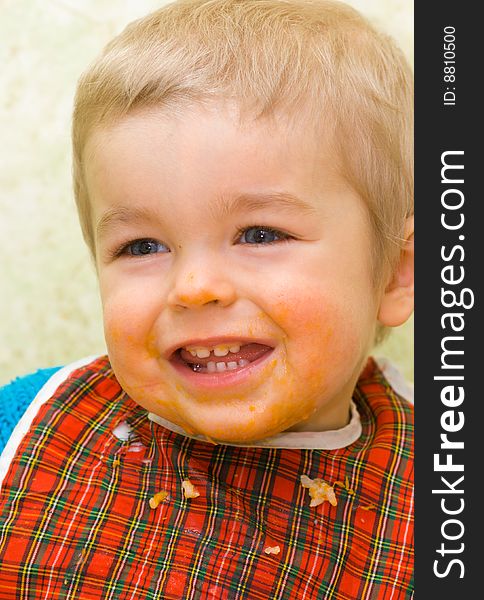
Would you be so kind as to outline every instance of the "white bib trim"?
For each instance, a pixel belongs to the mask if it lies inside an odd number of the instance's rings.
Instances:
[[[252,443],[245,444],[231,443],[224,443],[224,445],[242,447],[267,448],[317,449],[331,450],[343,448],[353,443],[360,437],[362,430],[360,416],[356,407],[355,403],[351,400],[351,415],[350,422],[342,429],[318,432],[284,432],[275,436]],[[189,435],[180,427],[150,412],[147,417],[152,421],[162,426],[171,431],[199,441],[207,442],[206,437],[199,435]]]

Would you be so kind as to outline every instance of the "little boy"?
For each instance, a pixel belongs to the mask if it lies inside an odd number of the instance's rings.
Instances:
[[[1,460],[0,598],[173,599],[400,599],[412,597],[412,413],[410,404],[395,392],[369,353],[385,327],[401,325],[413,310],[411,76],[405,61],[390,41],[347,6],[323,0],[180,0],[136,22],[113,40],[78,85],[73,124],[75,193],[83,232],[95,262],[101,292],[108,357],[92,358],[56,372],[42,388],[13,433]]]

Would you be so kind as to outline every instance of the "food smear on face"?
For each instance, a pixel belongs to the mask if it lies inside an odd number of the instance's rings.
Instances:
[[[189,479],[185,479],[182,483],[182,487],[185,498],[189,499],[192,498],[196,498],[200,496],[200,494],[196,488],[190,481]]]
[[[156,509],[160,503],[164,501],[168,496],[168,492],[164,490],[162,490],[154,495],[153,497],[149,499],[149,505],[152,509]]]
[[[328,500],[332,506],[336,506],[337,502],[333,487],[321,479],[311,479],[305,475],[301,475],[300,480],[303,487],[308,489],[311,498],[310,507],[314,507],[319,505]]]

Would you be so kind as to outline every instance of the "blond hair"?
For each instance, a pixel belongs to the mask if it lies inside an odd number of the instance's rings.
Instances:
[[[258,118],[279,113],[298,115],[305,111],[316,123],[330,123],[345,176],[367,204],[374,233],[374,262],[380,275],[392,268],[398,258],[405,220],[413,212],[412,77],[405,59],[389,37],[378,32],[355,10],[342,3],[323,0],[179,0],[131,24],[107,45],[103,53],[80,79],[76,96],[73,123],[74,190],[84,237],[91,251],[95,256],[95,240],[83,170],[83,154],[87,139],[95,129],[114,123],[131,111],[153,106],[166,107],[167,111],[222,98],[236,101],[242,113]]]

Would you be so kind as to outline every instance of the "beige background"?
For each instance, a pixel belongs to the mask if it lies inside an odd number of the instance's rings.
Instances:
[[[14,377],[42,367],[61,365],[84,356],[104,352],[100,306],[97,293],[95,275],[79,231],[71,189],[70,172],[70,117],[75,84],[79,75],[107,41],[130,21],[167,2],[151,0],[0,0],[0,362],[0,386]],[[413,38],[413,3],[408,0],[354,0],[349,2],[394,37],[412,62]],[[392,333],[387,342],[375,351],[376,355],[389,357],[397,364],[409,380],[413,380],[413,320]]]

